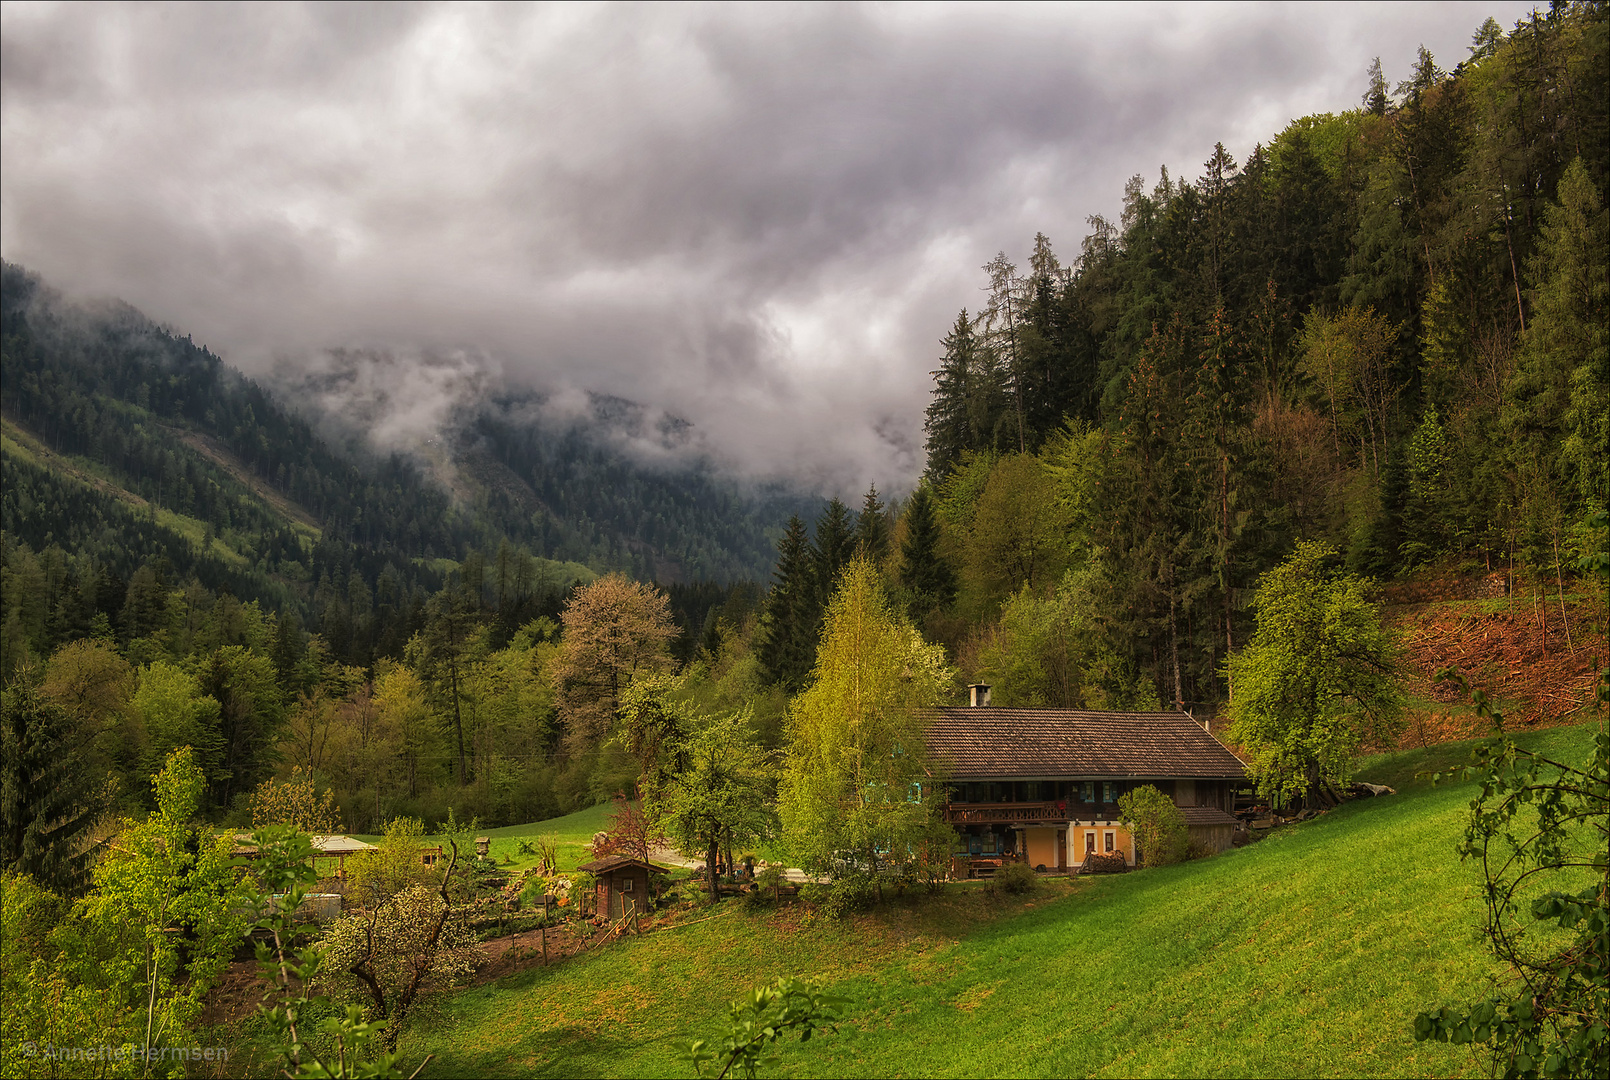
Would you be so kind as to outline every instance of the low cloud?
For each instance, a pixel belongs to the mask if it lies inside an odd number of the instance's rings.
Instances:
[[[933,6],[6,5],[0,15],[0,250],[75,293],[116,295],[207,343],[247,371],[299,383],[384,448],[430,437],[458,404],[501,388],[539,392],[552,409],[604,394],[695,425],[682,444],[746,476],[787,479],[841,495],[907,486],[922,466],[921,418],[941,337],[959,307],[979,304],[980,266],[1000,248],[1021,259],[1039,229],[1071,257],[1092,212],[1116,217],[1123,181],[1134,172],[1194,175],[1219,139],[1240,159],[1295,115],[1354,106],[1374,54],[1400,79],[1423,41],[1451,68],[1486,15],[1514,22],[1525,5],[937,7]],[[643,455],[673,454],[652,421],[631,448]]]

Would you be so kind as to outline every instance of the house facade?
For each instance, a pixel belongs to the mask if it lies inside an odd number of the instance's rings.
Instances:
[[[1122,856],[1126,866],[1136,865],[1134,837],[1123,827],[1117,804],[1123,794],[1150,783],[1181,807],[1193,843],[1202,850],[1221,851],[1231,845],[1235,791],[1246,779],[1245,765],[1194,719],[1182,713],[1135,713],[995,708],[988,705],[987,686],[973,688],[973,707],[938,709],[928,734],[929,750],[948,781],[948,798],[942,814],[956,831],[951,873],[957,877],[987,876],[1007,860],[1021,860],[1038,869],[1066,872],[1084,866],[1089,855]]]

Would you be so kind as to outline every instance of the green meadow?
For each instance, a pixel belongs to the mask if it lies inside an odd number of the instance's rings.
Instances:
[[[1027,899],[991,895],[978,884],[954,884],[938,897],[909,897],[842,924],[813,918],[801,905],[751,911],[730,900],[708,916],[454,995],[401,1041],[404,1062],[432,1055],[426,1076],[692,1076],[679,1042],[718,1034],[730,999],[780,974],[812,974],[852,1001],[836,1036],[785,1045],[770,1076],[1134,1075],[1139,1076],[1442,1076],[1480,1073],[1468,1049],[1413,1042],[1410,1020],[1423,1007],[1477,994],[1497,970],[1476,935],[1481,911],[1475,870],[1454,855],[1473,784],[1431,786],[1415,774],[1465,760],[1468,743],[1372,758],[1361,777],[1398,787],[1397,796],[1357,801],[1315,820],[1282,829],[1244,849],[1194,863],[1112,877],[1049,882]],[[1594,732],[1586,726],[1533,733],[1524,741],[1557,754],[1584,755]],[[558,832],[556,822],[526,829]]]
[[[591,859],[591,841],[596,832],[607,830],[614,804],[605,803],[586,808],[562,817],[539,822],[477,830],[476,835],[490,838],[489,856],[500,865],[514,871],[537,867],[541,861],[538,855],[522,853],[519,848],[523,842],[533,847],[539,837],[549,836],[556,840],[556,853],[560,871],[570,871]],[[354,837],[370,843],[377,843],[383,838],[377,834],[361,834]],[[424,843],[439,844],[444,842],[444,835],[437,834],[422,838]]]

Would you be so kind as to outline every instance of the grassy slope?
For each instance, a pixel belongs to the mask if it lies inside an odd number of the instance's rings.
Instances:
[[[954,886],[940,899],[897,905],[847,925],[802,924],[800,910],[754,916],[734,906],[710,922],[653,933],[550,970],[535,970],[452,997],[439,1018],[404,1036],[404,1061],[436,1054],[425,1075],[691,1075],[675,1041],[718,1032],[727,1002],[749,987],[780,974],[815,973],[854,1001],[840,1034],[808,1046],[788,1045],[773,1075],[1445,1075],[1477,1071],[1464,1049],[1414,1043],[1407,1024],[1427,1004],[1473,995],[1493,968],[1474,934],[1479,912],[1474,873],[1453,855],[1472,785],[1429,788],[1414,772],[1464,759],[1464,747],[1442,746],[1375,759],[1364,776],[1399,787],[1399,796],[1358,802],[1236,852],[1194,864],[1051,887],[1030,903],[988,898],[978,887]],[[1586,750],[1592,727],[1539,732],[1527,741],[1578,757]]]

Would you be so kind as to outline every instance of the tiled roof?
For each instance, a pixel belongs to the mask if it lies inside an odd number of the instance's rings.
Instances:
[[[1238,824],[1238,819],[1218,807],[1193,806],[1180,808],[1187,826],[1234,825]]]
[[[1243,778],[1246,767],[1198,723],[1182,713],[1130,713],[978,707],[936,709],[928,734],[929,748],[954,778],[1148,777],[1153,778]]]

